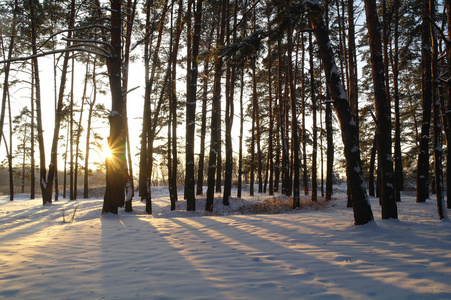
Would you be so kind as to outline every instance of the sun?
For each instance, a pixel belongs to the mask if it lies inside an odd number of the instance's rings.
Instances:
[[[111,149],[107,146],[109,145],[104,145],[102,148],[102,156],[103,160],[109,159],[112,158],[112,154]]]

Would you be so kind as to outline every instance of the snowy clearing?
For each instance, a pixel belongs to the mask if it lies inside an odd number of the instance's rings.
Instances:
[[[152,192],[154,216],[145,214],[145,204],[133,199],[133,213],[126,213],[121,209],[119,215],[100,216],[103,201],[101,197],[75,201],[62,200],[43,207],[41,199],[28,200],[28,195],[20,195],[11,203],[7,196],[0,196],[0,299],[451,299],[451,221],[438,221],[435,199],[423,204],[415,204],[415,197],[404,195],[398,206],[400,220],[381,220],[378,199],[370,198],[376,222],[362,226],[353,226],[352,209],[346,208],[346,196],[338,193],[330,205],[319,210],[310,208],[277,214],[242,215],[234,198],[231,207],[225,208],[215,202],[215,212],[211,216],[203,212],[204,202],[197,200],[198,212],[185,212],[186,201],[177,202],[177,211],[170,212],[167,188],[155,187]],[[262,195],[250,198],[245,191],[242,203],[256,201],[252,199],[274,201],[273,197]]]

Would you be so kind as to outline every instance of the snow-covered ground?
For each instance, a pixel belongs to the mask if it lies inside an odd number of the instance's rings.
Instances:
[[[11,203],[7,196],[0,197],[0,299],[451,299],[451,221],[438,221],[434,198],[424,204],[416,204],[413,196],[404,196],[402,202],[398,204],[399,220],[381,220],[378,199],[370,198],[376,222],[362,226],[354,226],[352,210],[345,207],[346,197],[338,192],[328,207],[306,209],[284,212],[282,208],[272,207],[272,201],[281,199],[258,194],[252,199],[246,191],[242,201],[233,200],[231,207],[221,207],[219,198],[213,215],[204,213],[202,198],[198,202],[198,212],[184,212],[185,201],[178,201],[177,211],[170,212],[167,188],[153,189],[153,216],[146,215],[144,204],[134,199],[132,214],[121,211],[119,215],[101,215],[102,197],[73,201],[64,200],[42,207],[41,199],[29,200],[27,195],[19,195]],[[268,210],[276,209],[283,212],[279,214],[242,214],[259,210],[248,203],[266,200]]]

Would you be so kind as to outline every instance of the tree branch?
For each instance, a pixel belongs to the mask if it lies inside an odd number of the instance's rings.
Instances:
[[[110,56],[100,52],[84,48],[67,48],[65,49],[61,49],[52,51],[48,51],[44,52],[34,55],[27,56],[8,59],[6,60],[0,60],[0,64],[11,62],[24,61],[32,59],[58,53],[73,52],[79,51],[94,54],[108,59],[112,57]]]

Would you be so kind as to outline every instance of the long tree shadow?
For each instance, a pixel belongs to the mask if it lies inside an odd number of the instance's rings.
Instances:
[[[331,240],[327,243],[325,234],[324,245],[319,246],[309,242],[318,238],[316,233],[307,232],[302,235],[302,227],[297,230],[293,228],[284,228],[276,224],[269,224],[265,222],[272,217],[266,216],[258,217],[254,220],[248,216],[244,217],[232,217],[210,218],[218,223],[228,225],[226,226],[210,225],[214,230],[234,238],[241,242],[246,243],[253,240],[258,245],[264,245],[265,249],[273,249],[269,253],[274,261],[279,257],[287,257],[289,261],[304,261],[310,271],[320,277],[324,277],[328,283],[334,282],[338,278],[331,278],[329,274],[341,276],[340,283],[345,278],[345,282],[352,282],[364,276],[368,290],[366,296],[374,296],[381,291],[389,291],[389,294],[404,297],[408,295],[419,298],[430,297],[451,297],[450,284],[422,278],[415,280],[415,276],[411,276],[403,270],[399,271],[389,261],[381,265],[376,265],[381,261],[366,261],[362,259],[353,260],[356,256],[369,257],[364,254],[365,248],[358,249],[359,253],[345,245],[335,245],[330,248]],[[399,278],[407,282],[394,282]],[[340,287],[345,289],[351,285],[347,284]],[[361,287],[354,291],[362,291],[366,289]]]
[[[149,299],[230,299],[227,294],[221,292],[221,285],[213,271],[207,273],[203,268],[193,265],[192,261],[186,259],[185,252],[197,250],[186,246],[183,240],[196,238],[183,228],[177,226],[169,219],[149,217],[146,213],[135,212],[129,215],[101,217],[101,265],[102,281],[104,285],[104,296],[114,296],[120,299],[140,298]],[[203,240],[192,240],[194,244],[203,245]],[[134,294],[134,291],[140,291],[141,294]],[[211,291],[219,291],[212,295]],[[198,284],[192,285],[196,280]]]

